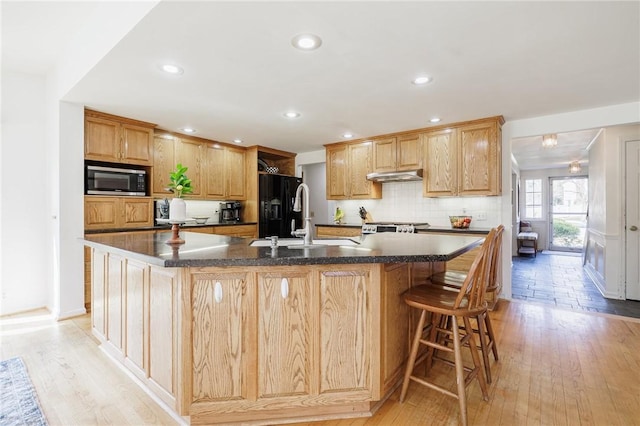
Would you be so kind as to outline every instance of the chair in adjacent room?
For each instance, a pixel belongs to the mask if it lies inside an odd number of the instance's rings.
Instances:
[[[404,293],[404,300],[409,306],[420,310],[420,317],[417,324],[406,369],[399,402],[404,402],[410,381],[414,381],[444,394],[458,399],[462,424],[467,425],[466,387],[475,379],[478,381],[484,400],[488,400],[487,386],[470,320],[486,311],[485,291],[489,280],[491,258],[495,242],[496,229],[492,229],[486,238],[479,253],[474,260],[458,292],[444,286],[423,285],[412,288]],[[426,362],[427,375],[434,360],[442,361],[455,367],[456,389],[455,393],[435,383],[413,374],[418,356],[420,345],[427,346],[427,350],[421,353],[419,363]],[[462,346],[468,347],[474,367],[468,368],[463,365]],[[436,351],[453,353],[454,361],[440,356]],[[430,324],[426,328],[427,314],[431,314]],[[460,327],[460,319],[465,327]]]
[[[495,361],[499,361],[498,349],[491,321],[487,311],[483,311],[475,318],[477,327],[473,329],[478,335],[485,371],[487,382],[491,384],[492,380],[489,358],[489,353],[492,352]],[[492,252],[489,267],[487,288],[485,294],[493,292],[499,287],[499,280],[500,256],[502,244],[502,236],[504,229],[504,225],[499,225],[495,230],[494,241],[491,248]],[[430,277],[431,284],[438,286],[445,286],[459,291],[461,287],[468,275],[468,271],[461,271],[453,270],[435,274]]]
[[[538,246],[537,245],[538,237],[538,233],[534,232],[530,222],[524,221],[520,221],[520,231],[517,235],[517,249],[518,255],[523,254],[532,254],[537,257]]]

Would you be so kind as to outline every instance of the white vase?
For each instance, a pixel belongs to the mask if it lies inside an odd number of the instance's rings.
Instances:
[[[181,198],[173,198],[170,203],[169,212],[169,220],[177,222],[186,221],[186,202]]]

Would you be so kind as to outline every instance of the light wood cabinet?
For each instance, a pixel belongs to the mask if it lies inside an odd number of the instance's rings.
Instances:
[[[189,169],[185,174],[191,181],[192,193],[185,195],[185,198],[191,199],[194,198],[203,198],[204,194],[204,189],[203,166],[205,162],[206,148],[206,143],[194,140],[176,138],[176,164],[181,164]]]
[[[376,139],[372,142],[373,161],[372,172],[386,172],[421,169],[422,165],[421,142],[418,132],[415,134],[402,135],[381,139]]]
[[[423,134],[424,161],[423,195],[428,197],[447,196],[470,196],[501,195],[501,131],[502,117],[488,119],[455,125],[448,128],[435,130]]]
[[[85,230],[100,229],[131,228],[153,226],[153,200],[149,197],[128,197],[106,196],[95,196],[85,195],[84,212]]]
[[[176,165],[175,156],[175,142],[173,136],[161,136],[157,135],[154,137],[153,152],[152,189],[153,196],[167,197],[172,196],[172,192],[168,190],[170,182],[170,175],[174,170]]]
[[[326,151],[327,195],[327,199],[373,199],[382,198],[381,183],[368,181],[365,176],[372,171],[373,152],[371,140],[357,143],[332,146],[327,146]]]
[[[218,144],[211,144],[206,147],[206,165],[205,169],[206,183],[206,197],[215,199],[226,200],[246,200],[246,194],[245,151],[237,148],[222,146]]]
[[[446,129],[438,131],[427,133],[422,136],[423,140],[424,160],[423,183],[423,195],[432,197],[443,196],[452,196],[457,194],[457,133],[455,129]]]
[[[143,165],[152,165],[153,124],[135,121],[86,110],[85,115],[85,159],[99,161]]]

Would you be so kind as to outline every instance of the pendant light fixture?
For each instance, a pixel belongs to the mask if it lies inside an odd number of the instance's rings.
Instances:
[[[581,166],[579,162],[580,161],[574,161],[569,164],[569,172],[573,174],[579,173],[581,170]]]
[[[543,148],[548,148],[555,147],[557,144],[557,135],[555,134],[548,134],[543,136],[542,144]]]

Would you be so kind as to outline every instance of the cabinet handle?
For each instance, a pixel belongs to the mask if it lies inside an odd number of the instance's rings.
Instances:
[[[282,278],[281,285],[281,294],[283,298],[287,298],[288,296],[289,290],[289,286],[288,279],[286,278]]]
[[[223,298],[223,292],[222,287],[220,282],[219,281],[215,283],[214,290],[214,298],[216,303],[221,303],[221,302]]]

